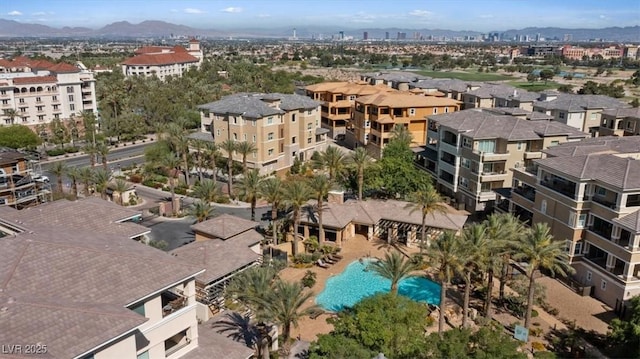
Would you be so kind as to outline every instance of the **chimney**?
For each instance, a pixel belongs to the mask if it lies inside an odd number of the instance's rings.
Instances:
[[[340,190],[333,190],[328,192],[328,197],[327,201],[328,203],[339,204],[343,204],[344,202],[344,191]]]

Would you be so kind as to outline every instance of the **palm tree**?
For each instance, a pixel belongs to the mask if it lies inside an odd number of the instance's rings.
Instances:
[[[113,190],[118,193],[119,199],[118,198],[118,202],[122,207],[124,204],[124,197],[123,199],[124,194],[130,187],[128,183],[122,179],[119,178],[114,181],[113,186]]]
[[[278,232],[277,228],[278,210],[281,206],[284,199],[283,192],[283,186],[282,182],[279,178],[275,177],[271,177],[266,179],[262,181],[260,191],[261,197],[269,203],[271,204],[271,212],[272,228],[274,244],[278,245]]]
[[[407,258],[398,251],[395,250],[390,252],[385,253],[385,259],[371,262],[366,268],[373,271],[378,275],[391,281],[390,293],[397,294],[399,282],[408,277],[410,277],[412,272],[418,269],[415,263]]]
[[[494,275],[501,267],[501,255],[505,243],[503,239],[505,235],[505,229],[502,225],[502,221],[499,214],[491,214],[484,222],[486,230],[486,234],[489,240],[489,244],[487,247],[487,251],[488,251],[484,268],[487,275],[487,290],[484,307],[485,317],[490,320],[492,316],[491,306],[493,297]]]
[[[175,183],[176,175],[178,171],[177,168],[180,164],[180,159],[173,153],[168,153],[162,160],[162,166],[167,170],[169,178],[169,184],[171,195],[173,216],[177,215],[177,209],[175,205],[176,201],[175,200]]]
[[[214,213],[214,209],[209,202],[198,200],[190,206],[187,211],[187,215],[196,219],[196,222],[199,223],[204,221],[212,217]]]
[[[357,174],[358,200],[362,200],[362,195],[364,183],[364,173],[366,169],[372,161],[371,157],[368,154],[364,147],[358,147],[350,156],[348,159],[351,164],[353,164],[356,170]]]
[[[262,178],[259,173],[258,169],[253,169],[245,173],[241,181],[237,183],[237,190],[239,198],[243,201],[250,203],[251,209],[251,220],[255,222],[255,210],[257,202],[261,194],[260,189]]]
[[[186,186],[190,188],[190,173],[189,150],[189,138],[183,133],[179,133],[181,134],[173,135],[170,139],[170,141],[174,146],[182,161],[181,165],[183,168]]]
[[[85,197],[88,197],[90,193],[90,187],[93,182],[93,168],[91,167],[81,167],[80,169],[79,167],[79,172],[78,176],[83,185],[83,193]]]
[[[236,143],[231,139],[227,139],[222,143],[220,147],[227,153],[227,162],[228,180],[227,184],[228,194],[231,198],[233,193],[232,190],[233,166],[233,154],[236,150]]]
[[[98,148],[96,144],[92,143],[89,143],[84,146],[83,150],[89,157],[90,161],[90,165],[92,168],[95,167],[96,163],[96,156],[98,152]]]
[[[337,147],[333,146],[329,146],[326,150],[320,153],[316,161],[315,166],[319,168],[325,169],[328,173],[330,180],[335,180],[337,175],[339,175],[344,169],[346,162],[346,158],[343,152]]]
[[[285,203],[292,208],[293,212],[293,255],[296,256],[298,249],[298,234],[299,230],[298,229],[300,218],[300,213],[302,208],[312,196],[311,191],[306,183],[302,181],[294,181],[287,182],[284,189],[284,193]]]
[[[503,235],[502,233],[501,259],[501,270],[499,280],[499,301],[502,302],[505,296],[505,289],[510,261],[514,248],[514,244],[518,242],[520,237],[526,233],[526,229],[520,220],[514,215],[510,213],[506,213],[504,214],[500,214],[500,221],[502,224]]]
[[[521,236],[519,241],[515,244],[516,251],[513,256],[515,260],[528,262],[526,269],[526,274],[529,280],[527,306],[525,314],[525,328],[529,328],[531,321],[531,315],[534,301],[535,283],[535,272],[539,269],[544,269],[548,270],[553,274],[558,273],[564,276],[574,271],[570,265],[568,255],[564,249],[565,245],[564,241],[555,241],[552,235],[549,233],[550,229],[546,223],[536,223],[525,236]]]
[[[398,124],[393,127],[391,138],[395,140],[409,144],[412,142],[412,136],[407,127],[401,124]]]
[[[297,327],[299,319],[305,316],[310,315],[318,309],[317,305],[312,305],[302,309],[313,296],[313,292],[309,291],[305,292],[301,283],[278,280],[272,287],[272,290],[268,292],[264,304],[265,311],[262,318],[274,321],[282,325],[283,329],[282,333],[284,342],[289,340],[292,326]]]
[[[319,229],[319,241],[320,245],[324,244],[325,238],[325,233],[323,225],[323,221],[324,199],[332,188],[332,184],[326,175],[322,174],[317,174],[308,181],[308,185],[313,197],[317,202],[318,223]]]
[[[208,203],[216,201],[221,195],[220,189],[217,186],[213,181],[208,179],[204,179],[204,180],[196,184],[193,189],[192,195],[200,200]]]
[[[217,168],[216,161],[220,154],[218,150],[218,146],[215,143],[209,142],[205,145],[205,157],[212,171],[212,179],[215,185],[217,181]]]
[[[106,200],[106,194],[109,182],[111,178],[111,174],[103,169],[96,169],[93,173],[93,182],[96,188],[96,191],[100,193],[101,198]]]
[[[463,297],[463,314],[462,327],[466,327],[467,323],[470,299],[470,294],[472,283],[471,275],[479,269],[484,268],[483,264],[486,260],[487,250],[489,243],[486,233],[486,229],[483,224],[477,223],[469,226],[464,229],[461,240],[461,245],[460,260],[462,265],[460,269],[462,270],[465,282],[465,289]]]
[[[206,145],[206,141],[196,139],[191,141],[195,150],[194,154],[195,158],[195,164],[197,168],[199,182],[203,180],[203,170],[205,159],[206,159],[204,150]]]
[[[63,178],[67,173],[67,167],[66,162],[62,161],[58,161],[53,164],[49,170],[50,173],[55,176],[57,180],[56,183],[56,189],[59,193],[63,193]]]
[[[15,119],[18,115],[18,111],[12,108],[10,109],[5,109],[4,112],[4,116],[8,117],[10,121],[11,126],[12,125],[15,123]]]
[[[67,177],[71,180],[72,184],[71,189],[73,194],[77,199],[78,193],[78,181],[80,177],[80,168],[76,167],[67,167],[66,173]]]
[[[436,190],[431,186],[419,190],[411,195],[411,202],[407,204],[406,208],[411,210],[411,214],[419,210],[422,218],[421,225],[420,252],[423,253],[424,247],[429,245],[429,243],[426,239],[426,218],[430,213],[435,220],[435,213],[439,213],[443,214],[447,212],[447,207],[442,203],[442,199]]]
[[[262,266],[260,267],[253,267],[246,270],[233,277],[230,283],[225,289],[228,296],[237,300],[256,313],[260,313],[259,316],[263,316],[264,310],[263,305],[266,300],[266,296],[271,290],[272,285],[277,273],[273,267]]]
[[[257,148],[254,143],[253,143],[246,141],[242,141],[244,142],[240,142],[236,143],[236,146],[235,151],[242,156],[243,173],[247,173],[247,159],[248,155],[257,151]]]
[[[453,274],[458,271],[461,264],[459,256],[460,252],[460,239],[453,231],[445,231],[438,239],[432,243],[430,249],[427,253],[428,260],[431,266],[437,268],[438,276],[441,284],[440,305],[440,310],[438,328],[438,333],[442,339],[445,324],[444,317],[446,305],[446,294]]]
[[[97,153],[101,156],[101,159],[104,171],[108,171],[108,167],[107,162],[108,164],[108,158],[107,158],[109,151],[109,147],[104,143],[100,143],[96,148]]]

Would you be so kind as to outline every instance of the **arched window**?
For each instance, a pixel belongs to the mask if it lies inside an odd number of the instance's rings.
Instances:
[[[36,92],[36,88],[35,87],[31,87],[30,89],[29,87],[29,91],[30,93],[34,93]]]

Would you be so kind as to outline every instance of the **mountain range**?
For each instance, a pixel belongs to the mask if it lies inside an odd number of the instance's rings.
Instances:
[[[12,20],[0,19],[0,38],[17,37],[43,37],[47,38],[64,37],[74,37],[89,38],[93,37],[112,38],[155,37],[167,37],[171,35],[179,35],[218,38],[238,37],[247,38],[285,38],[293,36],[293,27],[271,28],[267,29],[253,28],[226,30],[202,29],[160,21],[148,20],[137,24],[133,24],[126,21],[115,22],[97,29],[92,29],[84,27],[67,27],[57,28],[39,24],[25,23]],[[535,27],[502,31],[494,31],[503,34],[504,39],[509,39],[519,35],[535,36],[537,34],[546,39],[563,39],[566,33],[571,35],[571,41],[587,41],[593,39],[601,39],[607,41],[632,42],[640,42],[640,25],[631,27],[613,27],[598,29],[539,28]],[[366,28],[358,29],[342,29],[334,27],[310,26],[301,26],[296,29],[297,37],[302,39],[322,36],[326,38],[343,30],[344,36],[351,36],[355,39],[361,39],[366,31],[370,39],[385,38],[388,32],[390,39],[395,39],[398,33],[406,33],[406,39],[412,39],[417,32],[420,36],[449,37],[479,36],[482,32],[474,31],[457,31],[441,29]]]

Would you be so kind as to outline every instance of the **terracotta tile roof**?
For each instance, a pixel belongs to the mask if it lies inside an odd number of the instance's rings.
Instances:
[[[173,47],[165,46],[145,46],[138,48],[135,52],[135,54],[148,54],[161,53],[164,51],[171,51]]]
[[[56,73],[73,73],[80,72],[80,69],[73,65],[66,63],[59,63],[54,65],[47,68],[50,71]]]
[[[189,54],[186,51],[184,52],[162,53],[158,54],[144,54],[138,55],[128,59],[123,62],[124,65],[165,65],[185,63],[194,63],[199,62],[197,58]]]
[[[0,59],[0,67],[8,68],[12,67],[12,62],[4,59]]]
[[[43,83],[54,83],[58,82],[56,76],[30,76],[28,77],[19,77],[13,78],[13,81],[14,85],[40,84]]]
[[[203,233],[209,236],[219,238],[225,240],[244,232],[257,227],[259,223],[227,214],[224,214],[196,224],[190,227],[195,231]]]

